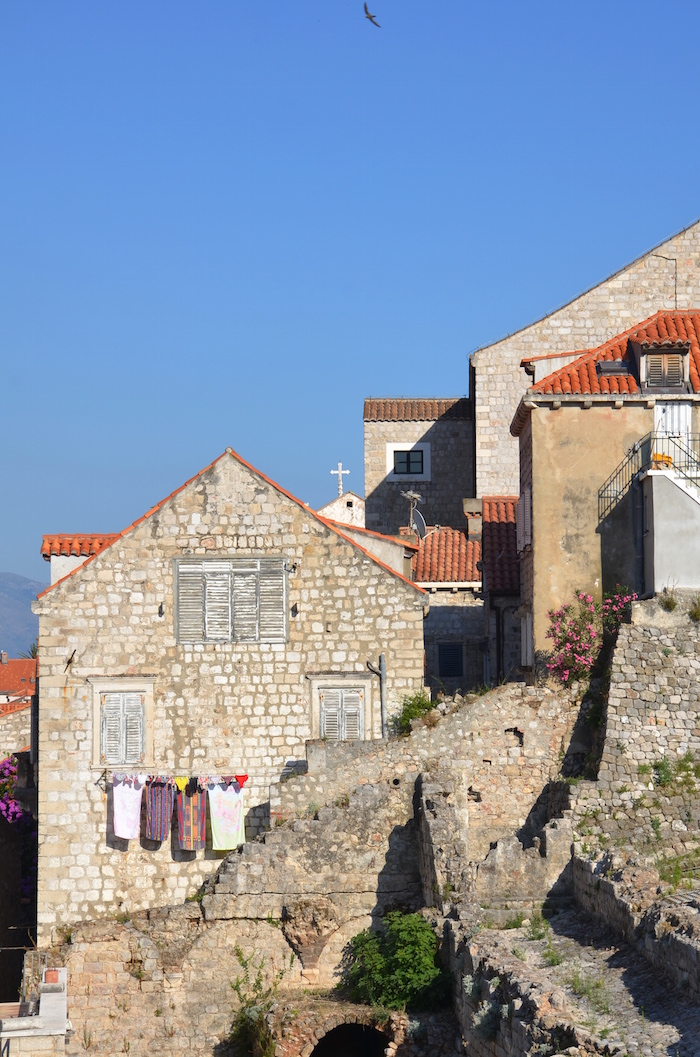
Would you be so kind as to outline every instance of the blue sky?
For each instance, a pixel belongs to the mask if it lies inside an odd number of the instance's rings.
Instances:
[[[5,0],[0,6],[0,371],[3,516],[0,520],[0,569],[47,580],[39,552],[42,532],[119,530],[229,446],[315,507],[334,497],[337,459],[351,469],[346,486],[362,492],[362,399],[367,395],[455,395],[467,392],[467,354],[551,310],[700,216],[699,137],[700,70],[692,56],[700,25],[700,4],[675,2],[474,3],[469,0],[372,0],[381,31],[365,20],[361,0],[163,0]]]

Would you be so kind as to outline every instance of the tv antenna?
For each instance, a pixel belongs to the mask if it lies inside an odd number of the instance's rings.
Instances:
[[[424,538],[426,534],[427,528],[425,520],[423,516],[417,509],[418,503],[422,502],[423,498],[419,493],[412,491],[402,491],[401,496],[409,500],[410,505],[409,526],[420,538]]]

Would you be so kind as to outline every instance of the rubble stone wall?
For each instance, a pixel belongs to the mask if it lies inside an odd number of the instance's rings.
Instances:
[[[27,703],[20,706],[0,706],[7,711],[0,711],[0,760],[24,749],[29,746],[30,736],[31,704]]]

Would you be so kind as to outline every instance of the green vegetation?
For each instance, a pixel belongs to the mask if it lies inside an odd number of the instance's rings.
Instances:
[[[698,595],[692,602],[688,612],[691,619],[695,622],[700,622],[700,595]]]
[[[547,944],[542,953],[542,957],[546,964],[552,967],[561,964],[563,960],[563,955],[552,946],[551,934],[547,940]]]
[[[544,939],[549,933],[550,929],[549,925],[540,912],[534,912],[531,918],[528,933],[528,939],[534,941]]]
[[[661,880],[671,884],[676,888],[681,887],[693,887],[693,880],[700,877],[700,848],[680,856],[671,857],[660,861],[656,864]]]
[[[265,982],[265,960],[263,955],[256,963],[253,953],[246,957],[240,947],[236,945],[235,954],[242,971],[230,984],[240,1003],[235,1014],[229,1037],[235,1048],[243,1057],[274,1057],[275,1045],[266,1019],[273,1006],[280,982],[293,963],[294,955],[290,955],[289,963],[274,971],[269,986]]]
[[[661,821],[659,817],[653,817],[651,820],[651,825],[657,840],[660,840]]]
[[[594,1009],[597,1013],[610,1013],[610,996],[606,985],[601,977],[595,978],[589,977],[576,968],[571,975],[568,981],[572,989],[577,996],[587,998]]]
[[[668,612],[672,612],[678,607],[678,600],[673,589],[664,588],[663,592],[659,597],[659,603],[664,610]]]
[[[518,912],[513,918],[507,920],[504,926],[505,929],[519,929],[522,925],[526,915],[522,912]]]
[[[436,707],[437,702],[432,701],[426,692],[422,690],[403,698],[401,712],[393,719],[394,732],[401,735],[411,734],[411,721],[424,716]]]
[[[449,976],[438,961],[438,943],[431,926],[420,914],[392,911],[384,916],[380,933],[365,929],[350,941],[349,953],[344,970],[344,982],[353,1000],[374,1006],[381,1006],[391,1009],[431,1009],[446,1002],[449,994]]]

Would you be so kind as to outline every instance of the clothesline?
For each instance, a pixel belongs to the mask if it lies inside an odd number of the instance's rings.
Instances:
[[[173,809],[177,814],[178,838],[181,850],[202,850],[206,843],[206,800],[209,799],[213,850],[233,850],[245,841],[245,829],[243,809],[243,788],[248,775],[218,776],[165,776],[116,772],[112,775],[114,830],[115,836],[126,840],[138,839],[140,835],[142,804],[144,789],[146,793],[146,838],[156,841],[164,841],[171,831]]]

